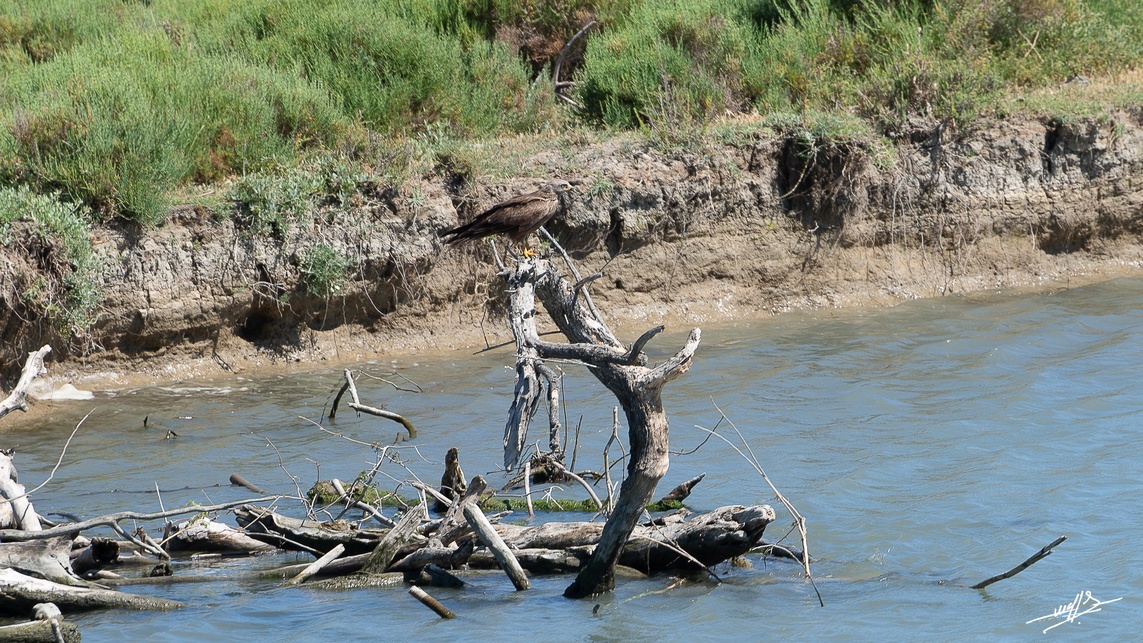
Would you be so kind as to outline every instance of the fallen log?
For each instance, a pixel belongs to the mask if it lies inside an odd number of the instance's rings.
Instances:
[[[746,507],[735,504],[687,519],[681,514],[636,526],[619,555],[618,564],[647,573],[696,568],[700,565],[709,567],[746,553],[759,542],[767,525],[775,519],[774,510],[768,505]],[[510,547],[522,567],[535,574],[579,572],[602,537],[605,525],[598,523],[575,522],[571,523],[551,523],[534,527],[500,524],[494,528]],[[497,568],[490,555],[478,550],[468,560],[469,566],[475,568]]]
[[[427,545],[390,564],[388,571],[415,572],[431,565],[435,565],[449,569],[454,569],[463,565],[475,549],[475,541],[468,539],[461,544],[453,543],[450,547],[438,546],[434,544]]]
[[[277,547],[247,535],[223,523],[204,517],[198,517],[192,520],[169,526],[168,532],[163,538],[168,552],[185,552],[189,551],[204,552],[235,552],[256,553],[276,551]]]
[[[340,543],[349,556],[372,552],[388,530],[368,530],[356,529],[346,522],[329,523],[292,518],[252,505],[244,505],[234,510],[236,520],[251,537],[274,546],[289,550],[302,550],[324,554]]]
[[[64,585],[85,587],[91,585],[80,579],[72,567],[70,559],[72,539],[66,535],[45,540],[22,542],[10,542],[0,543],[0,567],[9,568],[40,578]]]
[[[574,574],[579,572],[590,557],[595,546],[578,546],[564,549],[552,549],[534,548],[513,550],[517,562],[532,575]],[[501,569],[491,550],[483,549],[474,552],[468,559],[468,566],[472,569]]]
[[[9,642],[32,643],[78,643],[81,637],[77,625],[72,622],[64,621],[58,607],[51,603],[42,603],[34,606],[32,613],[32,621],[10,625],[0,627],[0,641]]]
[[[483,545],[492,552],[499,565],[510,578],[517,591],[531,590],[531,584],[520,565],[503,539],[477,506],[469,504],[463,510],[466,519]]]
[[[647,573],[712,566],[748,552],[758,546],[766,526],[776,517],[769,505],[747,507],[735,505],[696,515],[680,510],[636,527],[617,558],[620,565]],[[507,524],[495,525],[494,530],[506,543],[522,568],[530,574],[579,573],[599,542],[605,527],[603,523],[579,522],[556,522],[529,527]],[[431,564],[446,569],[459,569],[466,565],[479,569],[501,568],[489,550],[477,546],[477,538],[466,523],[466,530],[449,546],[434,538],[426,542],[409,542],[399,547],[383,571],[400,572],[412,577]],[[336,559],[318,573],[324,577],[353,574],[361,569],[373,551]],[[266,577],[290,578],[305,568],[305,563],[263,572]],[[284,517],[267,512],[264,524],[269,525]],[[336,545],[332,541],[314,543],[324,552]]]
[[[71,568],[74,573],[81,576],[89,572],[101,569],[105,566],[114,564],[119,561],[120,545],[118,541],[112,539],[96,537],[92,539],[84,548],[70,552],[71,562]]]
[[[25,575],[13,569],[0,569],[0,615],[25,615],[37,604],[49,602],[54,603],[66,612],[107,608],[117,608],[143,610],[166,610],[181,607],[180,603],[163,599],[136,595],[111,590],[89,587],[73,587]]]

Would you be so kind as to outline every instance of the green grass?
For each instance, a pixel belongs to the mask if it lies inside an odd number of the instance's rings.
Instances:
[[[125,0],[0,0],[0,185],[21,185],[88,206],[99,221],[118,217],[144,225],[161,225],[176,195],[243,176],[236,203],[246,203],[252,230],[273,234],[294,212],[331,199],[348,203],[359,181],[280,187],[281,202],[260,179],[293,181],[289,171],[327,154],[341,159],[349,174],[370,173],[374,180],[400,182],[410,173],[492,174],[466,149],[469,141],[514,134],[558,138],[571,128],[637,129],[667,146],[688,147],[715,129],[721,139],[732,133],[720,124],[727,114],[792,115],[804,121],[825,113],[869,123],[874,136],[892,135],[916,116],[969,126],[983,115],[1011,111],[1010,96],[1060,86],[1073,76],[1113,76],[1143,62],[1143,3],[1130,0],[391,0],[160,0],[149,4]],[[578,82],[569,92],[583,109],[568,108],[556,98],[548,75],[564,43],[590,19],[599,25],[586,39],[586,50],[566,60],[565,76]]]
[[[82,338],[94,321],[101,294],[98,285],[99,263],[93,251],[90,237],[91,217],[87,207],[61,202],[57,195],[39,195],[22,186],[17,188],[0,188],[0,245],[8,252],[26,254],[34,260],[39,277],[34,284],[25,284],[21,294],[22,315],[31,321],[43,320],[57,333],[71,339]],[[13,230],[21,221],[30,224],[32,237],[14,234]]]

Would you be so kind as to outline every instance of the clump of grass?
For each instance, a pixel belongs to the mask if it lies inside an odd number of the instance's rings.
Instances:
[[[239,226],[250,234],[259,235],[268,234],[282,240],[292,224],[308,222],[317,206],[329,204],[348,206],[353,203],[369,180],[369,175],[348,159],[334,155],[322,154],[294,165],[275,164],[262,171],[249,174],[236,181],[227,192],[228,201],[233,205],[233,210],[222,209],[219,213],[224,216],[232,214]]]
[[[0,188],[0,243],[7,251],[23,253],[33,262],[39,276],[20,293],[25,315],[32,319],[43,320],[57,333],[72,341],[84,341],[96,320],[96,311],[101,298],[99,275],[100,263],[95,254],[90,240],[91,214],[84,206],[62,202],[57,195],[41,195],[33,193],[26,186]],[[18,222],[30,222],[33,236],[18,238],[11,231]]]
[[[301,285],[305,291],[323,299],[327,299],[336,295],[340,292],[346,281],[346,272],[351,264],[348,258],[343,254],[324,244],[318,244],[306,253],[302,260],[301,273]]]
[[[700,2],[692,0],[675,0],[664,3],[643,3],[634,7],[620,26],[591,40],[587,47],[579,97],[590,117],[611,127],[647,129],[665,139],[695,128],[726,109],[740,110],[743,105],[742,73],[746,60],[754,54],[755,41],[747,26],[733,19],[733,2],[716,0]]]
[[[128,32],[110,42],[85,43],[55,57],[48,63],[22,68],[7,80],[7,100],[0,102],[0,174],[43,191],[60,190],[73,200],[86,202],[104,217],[119,216],[148,225],[160,224],[166,216],[166,195],[181,183],[213,181],[245,168],[258,168],[276,156],[288,156],[310,143],[331,143],[345,125],[329,96],[295,76],[274,73],[230,57],[198,55],[173,43],[164,33]]]

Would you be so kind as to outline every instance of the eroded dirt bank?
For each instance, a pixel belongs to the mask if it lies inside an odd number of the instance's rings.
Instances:
[[[476,178],[442,169],[434,179],[372,194],[359,207],[323,211],[308,225],[291,230],[283,241],[251,236],[194,208],[177,208],[169,225],[149,232],[102,228],[94,241],[104,263],[102,313],[86,346],[57,347],[52,370],[57,382],[73,376],[90,388],[121,386],[129,374],[160,378],[250,370],[278,363],[374,359],[396,351],[483,345],[506,337],[498,316],[500,285],[486,244],[443,249],[435,233],[549,177],[582,178],[561,218],[548,226],[588,272],[602,271],[591,292],[607,316],[639,330],[649,325],[702,323],[808,307],[891,304],[900,300],[986,290],[1067,285],[1143,269],[1143,107],[1084,122],[1006,121],[956,136],[934,124],[920,124],[887,155],[866,146],[771,134],[700,149],[664,151],[635,139],[618,139],[532,155],[511,179]],[[334,248],[352,260],[351,276],[338,296],[323,302],[300,287],[302,258],[319,243]],[[8,308],[0,314],[5,372],[16,370],[28,350],[52,338]],[[1,286],[12,302],[21,267],[33,265],[32,259],[9,258]]]

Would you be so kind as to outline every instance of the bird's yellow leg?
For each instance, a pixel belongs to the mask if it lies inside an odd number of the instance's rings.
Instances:
[[[529,258],[538,256],[538,252],[534,251],[525,243],[523,249],[523,254],[524,258]]]

